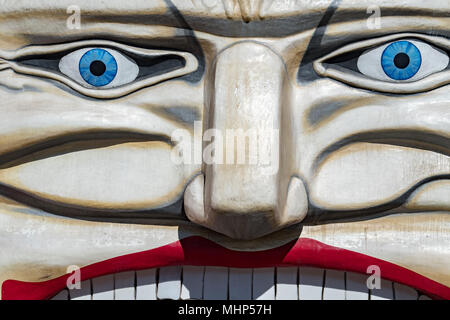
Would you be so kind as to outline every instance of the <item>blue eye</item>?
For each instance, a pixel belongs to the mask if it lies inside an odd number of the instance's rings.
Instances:
[[[384,73],[390,78],[396,80],[407,80],[414,76],[420,68],[422,61],[421,53],[417,47],[412,43],[408,41],[397,41],[386,47],[381,56],[381,63]]]
[[[79,70],[82,77],[86,82],[93,86],[98,87],[104,86],[108,84],[116,77],[117,71],[117,63],[115,59],[107,50],[95,48],[88,51],[81,57],[79,64]]]

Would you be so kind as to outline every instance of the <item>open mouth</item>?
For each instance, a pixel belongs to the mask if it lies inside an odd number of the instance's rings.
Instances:
[[[27,282],[8,280],[2,284],[2,299],[149,299],[214,299],[218,300],[237,299],[311,299],[316,300],[327,299],[370,300],[381,299],[450,299],[450,288],[401,266],[363,254],[331,246],[309,238],[301,238],[276,248],[266,250],[249,252],[228,249],[202,237],[191,236],[158,248],[121,256],[86,266],[80,269],[81,288],[67,290],[70,274],[43,282]],[[381,271],[378,285],[371,271],[375,267]],[[367,284],[373,283],[371,290]]]

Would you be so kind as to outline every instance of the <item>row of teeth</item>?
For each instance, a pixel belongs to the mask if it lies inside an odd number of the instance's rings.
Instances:
[[[65,289],[51,299],[56,300],[160,300],[164,299],[183,300],[193,299],[216,300],[418,300],[432,300],[427,296],[423,295],[411,287],[381,279],[379,289],[368,289],[367,284],[368,275],[325,269],[305,267],[249,268],[239,268],[188,266],[173,266],[145,270],[125,272],[104,276],[80,282],[80,289]]]

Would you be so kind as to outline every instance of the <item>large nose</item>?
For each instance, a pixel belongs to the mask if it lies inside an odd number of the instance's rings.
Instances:
[[[294,152],[290,146],[290,111],[289,102],[290,90],[285,65],[281,57],[265,45],[255,42],[246,41],[232,45],[219,53],[207,77],[205,111],[203,166],[203,174],[198,176],[189,184],[185,193],[185,211],[190,220],[234,238],[245,239],[256,238],[303,219],[308,207],[305,187],[300,179],[290,175],[290,161]]]

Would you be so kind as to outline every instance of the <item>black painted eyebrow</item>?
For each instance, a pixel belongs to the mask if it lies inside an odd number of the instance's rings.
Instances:
[[[341,0],[334,0],[327,9],[314,32],[312,37],[308,45],[305,53],[300,64],[297,75],[297,78],[299,81],[310,80],[315,73],[312,69],[311,62],[316,59],[316,51],[322,52],[321,48],[322,44],[322,40],[325,33],[327,27],[330,22],[332,17],[335,13],[339,6]]]
[[[198,40],[192,28],[186,21],[184,17],[177,7],[173,4],[171,0],[164,0],[168,8],[176,20],[179,24],[183,33],[189,44],[190,50],[196,57],[198,60],[198,66],[197,70],[189,74],[182,77],[184,79],[191,82],[196,82],[200,81],[204,74],[206,65],[204,53]]]
[[[312,62],[317,58],[319,54],[322,55],[326,51],[323,47],[322,41],[329,23],[336,12],[342,0],[334,0],[328,7],[319,23],[312,36],[305,52],[299,66],[297,74],[297,81],[302,82],[306,82],[311,81],[317,79],[317,75],[313,69]]]

